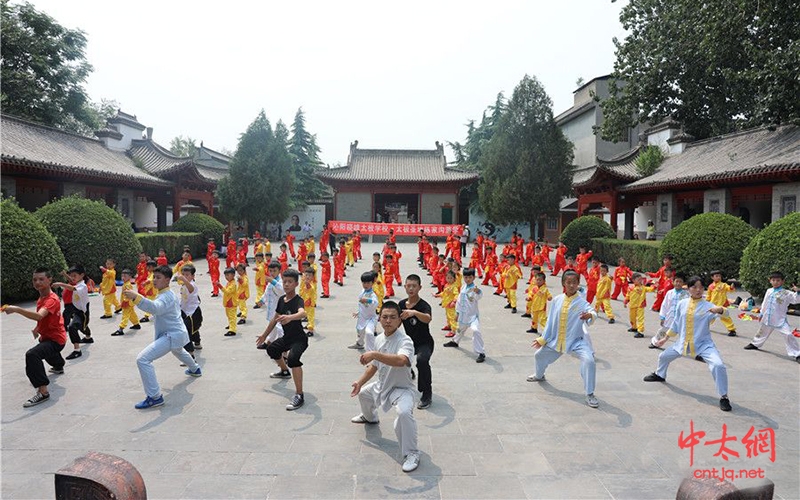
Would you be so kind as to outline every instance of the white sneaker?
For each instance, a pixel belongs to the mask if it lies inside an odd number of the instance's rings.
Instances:
[[[598,408],[599,404],[598,400],[597,399],[594,395],[595,394],[588,394],[586,398],[587,405],[591,407],[592,408]]]
[[[420,461],[420,457],[418,452],[413,452],[408,454],[405,458],[402,468],[403,472],[410,472],[415,470],[419,465]]]
[[[366,418],[363,414],[359,414],[351,419],[352,424],[353,423],[360,424],[376,424],[380,422],[378,420],[374,421],[370,421],[366,419]]]
[[[530,375],[525,379],[529,382],[541,382],[545,380],[545,376],[544,375],[540,378],[538,377],[534,374]]]

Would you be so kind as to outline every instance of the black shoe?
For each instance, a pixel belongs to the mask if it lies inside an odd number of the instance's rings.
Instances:
[[[742,349],[749,350],[758,350],[759,348],[753,344],[751,343],[750,343],[743,347],[745,348]]]
[[[255,304],[253,307],[253,309],[259,309],[262,307],[258,304]]]
[[[520,316],[523,318],[531,318],[531,315],[527,313],[524,314]]]
[[[424,397],[423,395],[423,397],[419,402],[417,406],[418,409],[425,409],[429,407],[430,407],[432,401],[432,397]]]
[[[269,375],[270,378],[277,379],[290,379],[292,374],[288,371],[279,371]]]
[[[290,403],[286,407],[286,411],[292,411],[298,409],[304,405],[304,398],[303,394],[295,394]]]
[[[54,374],[64,374],[64,367],[62,366],[60,367],[53,367],[49,368],[49,371]]]
[[[114,314],[120,314],[122,311],[122,309],[120,308],[116,310],[115,309]]]
[[[139,330],[141,329],[141,325],[137,324],[131,326],[130,329],[135,330]]]
[[[312,331],[308,331],[306,332],[307,336],[308,337],[312,337],[314,336],[314,332]]]
[[[608,320],[608,324],[613,324],[615,323],[615,319],[613,318],[612,318]]]
[[[124,331],[121,329],[119,329],[117,330],[110,335],[112,336],[120,336],[124,335]]]
[[[219,295],[220,294],[216,294],[212,293],[211,295],[212,299],[214,297],[218,297]]]
[[[658,349],[659,347],[655,345],[653,345],[652,343],[648,345],[648,348],[651,349]]]
[[[665,378],[658,376],[655,372],[648,375],[643,378],[643,381],[648,382],[665,382]]]
[[[414,370],[412,369],[410,370],[411,374],[411,379],[414,380],[416,379],[416,374]],[[797,357],[800,358],[800,356]],[[800,359],[798,360],[799,362],[800,360]]]
[[[72,353],[65,357],[66,360],[70,360],[78,358],[82,356],[82,352],[80,350],[76,350],[72,352]]]
[[[79,343],[94,343],[94,341],[93,337],[84,337],[79,340]]]
[[[503,308],[507,309],[511,309],[513,307],[509,304],[508,304]]]
[[[640,334],[637,330],[637,333],[632,337],[637,338],[644,338],[644,336],[641,332]]]
[[[457,343],[453,341],[449,341],[449,342],[443,344],[443,347],[458,347],[458,343]]]
[[[112,318],[112,315],[103,315],[99,318],[101,319],[105,319]]]
[[[800,355],[799,355],[795,358],[796,362],[800,363]]]
[[[40,394],[42,393],[37,392],[33,397],[26,401],[22,406],[26,408],[34,406],[45,402],[50,399],[49,393],[45,394]]]
[[[736,300],[734,301],[732,305],[737,307],[741,304],[742,300],[742,298],[741,296],[737,296]]]
[[[698,355],[696,355],[695,358],[695,360],[699,361],[704,362],[704,360],[702,356]]]
[[[537,329],[533,328],[529,328],[531,329],[526,330],[526,333],[538,333]]]
[[[483,363],[485,360],[485,355],[484,353],[480,353],[476,359],[476,363]]]
[[[237,333],[232,331],[228,331],[223,335],[227,337],[235,336],[236,334]]]
[[[265,343],[259,344],[257,347],[257,349],[264,350],[266,350],[268,346],[266,342]]]
[[[246,322],[247,321],[243,318],[242,318],[237,321],[237,324],[242,325],[240,324],[245,324]]]
[[[150,321],[151,320],[147,317],[144,317],[140,319],[140,323],[146,323]]]
[[[633,327],[626,330],[629,332],[634,332],[632,333],[638,332],[638,329]]]
[[[732,407],[728,398],[723,396],[720,400],[719,405],[721,410],[727,412],[732,410]]]
[[[737,335],[737,334],[736,330],[730,330],[727,335],[730,337],[736,337]],[[726,410],[724,411],[728,411],[730,410]]]
[[[516,308],[512,308],[511,312],[512,314],[516,314],[517,313],[517,309]]]

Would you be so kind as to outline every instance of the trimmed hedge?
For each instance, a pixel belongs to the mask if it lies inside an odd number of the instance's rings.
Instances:
[[[688,276],[699,275],[706,283],[710,283],[710,271],[721,270],[724,280],[738,278],[743,251],[758,231],[740,218],[731,215],[711,212],[693,216],[668,232],[660,245],[659,254],[660,258],[669,253],[675,257],[673,265],[678,273],[682,272]]]
[[[770,286],[768,275],[774,271],[782,271],[786,277],[786,287],[795,284],[800,284],[800,212],[795,212],[772,223],[762,230],[752,239],[743,252],[740,268],[740,279],[745,289],[753,296],[762,297]]]
[[[224,225],[216,219],[206,214],[194,213],[181,217],[172,225],[172,232],[193,233],[201,233],[203,244],[207,243],[209,238],[214,238],[216,246],[219,248],[222,244],[222,240],[224,229]]]
[[[70,196],[47,204],[37,210],[34,214],[54,236],[69,265],[80,264],[85,266],[87,274],[98,284],[103,276],[99,268],[104,265],[108,258],[115,259],[118,272],[125,268],[135,269],[141,247],[129,222],[118,212],[101,201],[95,201],[76,196]]]
[[[38,292],[32,287],[32,275],[34,270],[39,267],[49,268],[55,277],[68,268],[65,259],[55,239],[37,218],[17,205],[14,199],[3,199],[0,205],[0,240],[3,244],[0,248],[0,256],[2,260],[1,297],[2,302],[27,300],[38,297]]]
[[[137,233],[136,237],[140,243],[143,250],[147,255],[154,259],[158,256],[158,250],[164,247],[168,259],[170,263],[176,262],[182,258],[183,247],[186,245],[190,246],[193,259],[205,257],[206,246],[203,241],[201,233],[195,232],[161,232],[159,233]]]
[[[601,238],[593,238],[592,248],[594,256],[597,256],[603,262],[611,266],[617,266],[619,258],[624,258],[628,267],[635,271],[644,272],[653,272],[661,266],[662,262],[659,257],[658,252],[660,245],[660,241],[632,240],[625,240]]]
[[[560,238],[568,248],[568,255],[573,256],[579,252],[579,247],[584,246],[588,249],[592,249],[592,238],[602,238],[615,239],[616,235],[611,226],[601,218],[593,216],[583,216],[575,219],[568,224],[563,231]]]

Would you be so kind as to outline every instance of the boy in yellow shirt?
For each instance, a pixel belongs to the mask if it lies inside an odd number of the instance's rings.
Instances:
[[[173,276],[176,278],[172,281],[177,281],[177,276],[181,274],[182,269],[185,264],[192,264],[191,255],[188,251],[184,250],[182,254],[182,260],[178,261],[173,269]]]
[[[263,252],[262,254],[261,252],[255,254],[255,286],[257,291],[256,294],[256,304],[252,307],[256,309],[260,308],[259,302],[260,302],[266,289],[267,283],[267,270]]]
[[[444,336],[450,338],[455,336],[457,329],[456,300],[461,290],[457,287],[455,271],[449,270],[446,275],[446,284],[441,295],[441,301],[440,305],[445,309],[446,317],[446,325],[441,329],[449,332]]]
[[[249,280],[246,273],[246,266],[243,262],[236,265],[237,279],[237,298],[238,310],[237,317],[239,317],[237,324],[245,324],[247,316],[247,301],[250,296]]]
[[[111,305],[115,308],[114,313],[121,312],[120,304],[117,298],[116,291],[116,272],[114,268],[116,263],[114,259],[108,258],[105,267],[101,266],[100,269],[103,273],[100,287],[100,291],[103,296],[104,315],[100,319],[112,318],[112,310]]]
[[[237,331],[236,312],[238,306],[237,293],[237,282],[235,279],[236,271],[232,268],[225,268],[224,275],[227,281],[226,285],[222,289],[223,294],[222,301],[228,322],[228,331],[223,335],[228,336],[235,336]]]
[[[604,311],[608,318],[608,323],[611,324],[615,323],[614,315],[610,303],[611,289],[613,281],[609,274],[609,267],[605,264],[600,264],[600,278],[597,284],[595,299],[595,311],[597,312]]]
[[[530,290],[530,295],[531,299],[529,303],[531,312],[531,327],[526,333],[538,333],[538,328],[545,328],[547,320],[547,302],[552,300],[553,297],[546,284],[546,275],[540,271],[534,275],[534,281]]]
[[[385,289],[381,263],[375,260],[372,265],[372,271],[375,276],[373,284],[373,291],[377,297],[378,303],[377,310],[381,309],[385,295]]]
[[[132,302],[125,298],[124,292],[130,290],[136,290],[135,282],[132,281],[132,272],[125,268],[121,273],[121,278],[123,283],[120,296],[121,300],[120,307],[122,310],[122,317],[118,329],[110,335],[113,336],[119,336],[124,335],[124,330],[127,326],[129,320],[132,323],[131,330],[137,330],[141,329],[138,317],[135,311],[133,302]]]
[[[646,293],[655,291],[654,287],[644,285],[644,278],[640,273],[635,273],[633,277],[634,284],[624,301],[624,307],[627,307],[630,303],[629,316],[631,327],[628,331],[634,333],[634,338],[643,338],[645,326],[644,323],[644,313],[646,305]]]
[[[716,270],[711,272],[712,282],[708,287],[707,291],[706,300],[717,306],[727,307],[729,304],[727,294],[735,289],[727,283],[722,282],[722,272]],[[719,318],[728,331],[728,336],[735,337],[737,334],[733,321],[729,316],[724,315]]]
[[[303,272],[302,282],[300,286],[299,294],[304,302],[304,308],[306,312],[307,322],[306,333],[308,337],[313,337],[315,328],[315,312],[317,297],[317,286],[314,268],[309,265]]]
[[[516,255],[512,253],[507,255],[507,260],[508,266],[504,273],[503,281],[503,285],[508,301],[506,308],[511,308],[511,313],[516,315],[517,309],[517,298],[516,294],[517,288],[517,282],[522,276],[522,272],[516,262]]]

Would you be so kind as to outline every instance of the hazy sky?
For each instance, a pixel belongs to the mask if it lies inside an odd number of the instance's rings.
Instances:
[[[595,0],[461,2],[307,1],[124,1],[32,0],[33,4],[67,27],[84,29],[88,37],[87,59],[95,67],[86,85],[91,99],[116,99],[124,111],[135,114],[141,123],[154,128],[154,139],[166,147],[175,135],[189,136],[214,149],[235,149],[239,136],[263,107],[273,126],[280,118],[289,125],[298,107],[304,107],[308,129],[317,135],[323,162],[346,164],[350,142],[357,139],[361,148],[434,148],[435,141],[464,141],[467,120],[478,119],[500,90],[509,96],[525,73],[539,77],[553,101],[555,115],[570,107],[579,76],[586,80],[611,72],[614,59],[613,37],[625,36],[617,16],[625,1]]]

